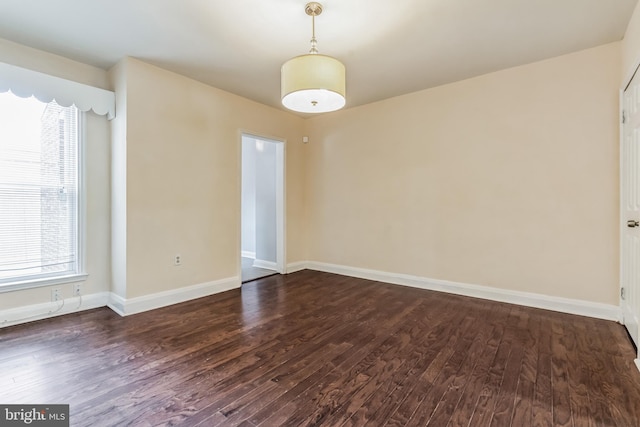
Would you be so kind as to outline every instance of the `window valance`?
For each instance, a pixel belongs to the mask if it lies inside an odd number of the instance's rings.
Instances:
[[[25,98],[33,95],[40,101],[48,103],[55,99],[58,104],[65,107],[74,105],[81,111],[93,110],[96,114],[106,115],[109,120],[115,119],[115,96],[114,92],[57,77],[31,70],[0,62],[0,93],[9,91],[18,96]]]

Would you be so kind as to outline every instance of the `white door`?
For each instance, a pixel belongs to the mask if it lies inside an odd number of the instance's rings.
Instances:
[[[635,75],[623,93],[623,119],[621,145],[621,291],[621,306],[623,311],[624,323],[637,347],[639,343],[640,299],[640,76]]]

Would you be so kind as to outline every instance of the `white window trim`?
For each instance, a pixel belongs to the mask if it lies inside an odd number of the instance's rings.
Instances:
[[[4,293],[9,292],[22,290],[62,284],[85,281],[89,275],[85,273],[80,273],[76,274],[62,276],[49,278],[34,279],[22,281],[10,282],[0,285],[0,293]]]
[[[45,277],[31,278],[7,282],[0,284],[0,294],[8,292],[23,290],[55,285],[85,281],[88,277],[85,268],[85,263],[86,255],[85,251],[86,245],[86,183],[85,179],[86,175],[85,148],[87,136],[86,129],[86,113],[78,109],[78,119],[77,117],[78,129],[77,133],[79,140],[77,157],[79,164],[77,169],[78,173],[77,189],[77,219],[76,224],[77,230],[77,273],[72,274],[60,275],[53,277]]]

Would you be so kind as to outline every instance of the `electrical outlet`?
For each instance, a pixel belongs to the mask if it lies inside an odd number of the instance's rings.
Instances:
[[[75,283],[73,289],[73,296],[81,296],[82,292],[81,284],[79,283]]]
[[[61,289],[59,288],[53,288],[51,291],[51,301],[54,302],[58,301],[63,299]]]
[[[174,257],[174,266],[180,266],[182,261],[181,256],[182,255],[176,254]]]

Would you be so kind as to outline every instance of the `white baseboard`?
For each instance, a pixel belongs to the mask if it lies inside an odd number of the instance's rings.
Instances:
[[[12,309],[0,310],[0,327],[10,326],[58,316],[82,311],[106,306],[109,298],[109,292],[101,292],[77,297],[64,298],[64,304],[57,302],[53,302],[41,303],[18,307]]]
[[[307,269],[308,269],[308,262],[304,261],[300,261],[302,262],[298,262],[287,264],[286,269],[286,273],[288,274],[293,273]]]
[[[526,306],[614,321],[622,322],[622,313],[620,307],[612,305],[525,292],[440,280],[402,274],[379,271],[310,261],[305,263],[305,267],[312,270],[320,271],[361,278],[417,288],[437,291]]]
[[[434,279],[324,263],[305,261],[287,264],[287,273],[292,273],[306,269],[327,272],[423,289],[438,291],[561,312],[621,322],[622,318],[620,307],[611,305],[544,295]],[[167,306],[241,287],[241,283],[239,277],[233,277],[216,281],[129,299],[125,299],[113,293],[103,292],[83,296],[81,305],[78,297],[66,298],[62,307],[52,302],[35,304],[11,309],[0,310],[0,327],[4,327],[86,310],[107,306],[120,315],[125,316]],[[640,358],[634,361],[640,370]]]
[[[120,315],[124,316],[154,309],[238,288],[241,284],[238,277],[225,279],[130,299],[125,299],[113,293],[105,292],[86,295],[80,297],[64,298],[64,304],[50,302],[34,304],[0,311],[0,328],[58,316],[82,311],[107,306]]]
[[[237,276],[229,278],[200,284],[157,293],[134,298],[126,299],[111,292],[107,305],[110,308],[121,316],[126,316],[167,306],[211,295],[233,289],[240,288],[241,282]]]
[[[276,271],[278,270],[276,262],[272,262],[263,260],[255,259],[253,263],[253,267],[267,269]]]
[[[254,259],[256,258],[256,254],[255,252],[245,251],[241,251],[241,257],[250,258],[250,259]]]

